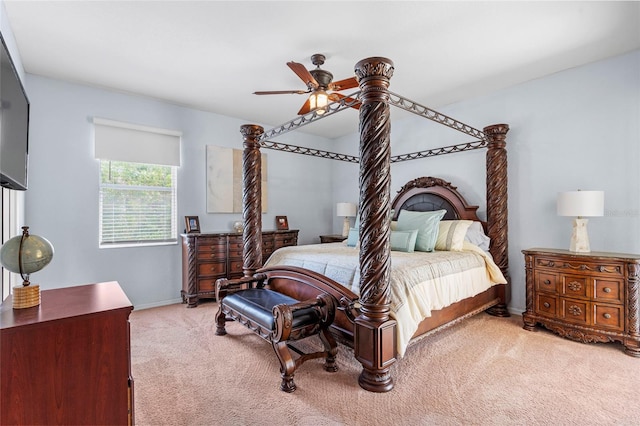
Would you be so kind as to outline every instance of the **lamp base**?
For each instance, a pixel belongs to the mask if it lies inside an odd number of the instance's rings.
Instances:
[[[348,217],[344,217],[343,229],[342,234],[343,237],[348,237],[350,228],[350,221]]]
[[[21,285],[13,287],[13,309],[19,309],[28,308],[40,305],[40,290],[39,285],[35,285],[23,286]]]
[[[590,245],[587,231],[587,227],[588,219],[580,218],[576,218],[573,222],[573,230],[570,245],[570,251],[575,252],[581,252],[586,253],[590,252]]]

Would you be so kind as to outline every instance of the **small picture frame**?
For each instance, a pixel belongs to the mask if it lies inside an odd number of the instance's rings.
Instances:
[[[197,216],[185,216],[186,232],[187,233],[200,233],[199,217]]]
[[[276,226],[277,230],[288,230],[289,228],[287,217],[288,216],[276,216]]]

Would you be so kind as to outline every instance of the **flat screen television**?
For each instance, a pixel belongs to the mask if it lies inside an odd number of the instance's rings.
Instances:
[[[16,190],[26,190],[27,186],[29,115],[30,104],[7,48],[4,38],[0,32],[1,47],[0,58],[0,186]]]

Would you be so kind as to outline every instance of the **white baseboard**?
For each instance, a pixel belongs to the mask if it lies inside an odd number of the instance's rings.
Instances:
[[[173,299],[157,302],[145,304],[137,305],[134,306],[134,310],[142,310],[147,309],[164,306],[180,303],[182,303],[182,299],[180,298],[175,298],[177,299]]]

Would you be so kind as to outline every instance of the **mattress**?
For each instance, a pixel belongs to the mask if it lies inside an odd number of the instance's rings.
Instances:
[[[474,296],[488,289],[493,285],[506,283],[504,276],[489,254],[465,240],[462,251],[407,252],[391,251],[390,291],[391,303],[389,315],[397,321],[397,349],[399,357],[403,357],[407,347],[420,322],[431,315],[431,311],[441,309],[466,298]],[[280,248],[271,255],[265,266],[287,265],[305,268],[322,274],[346,287],[356,294],[359,294],[360,277],[358,248],[348,246],[344,242],[336,243],[304,245]]]

